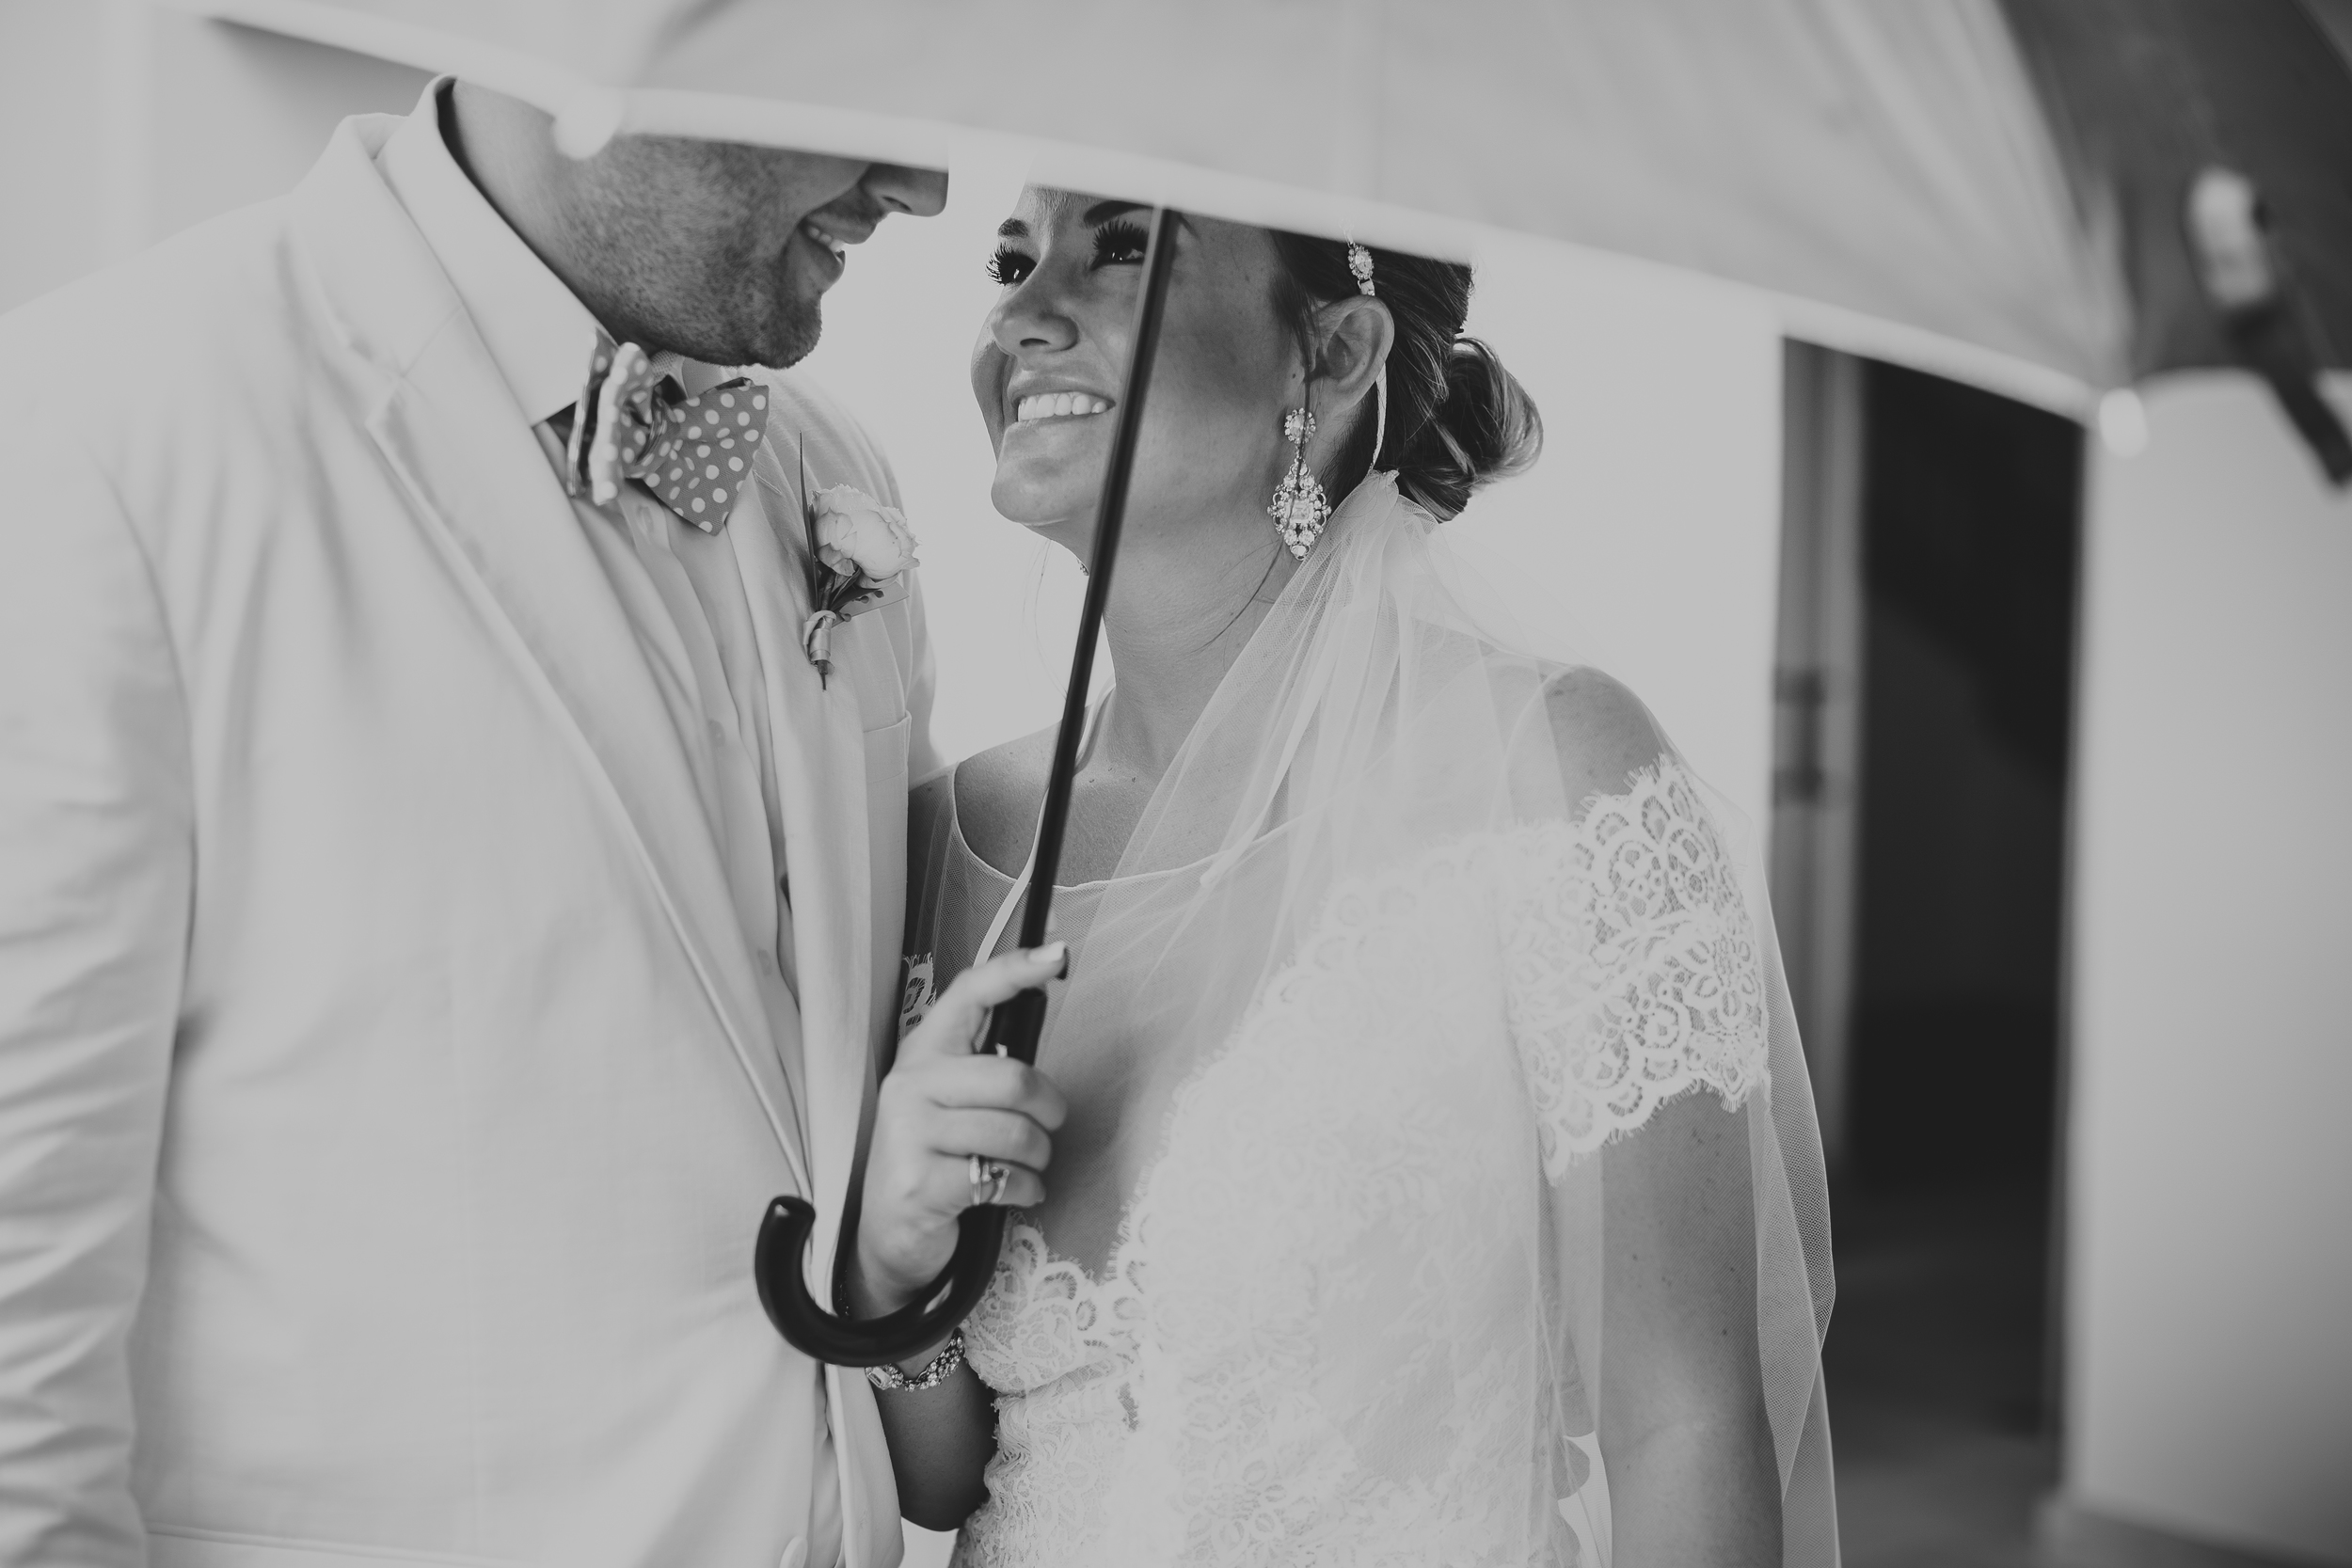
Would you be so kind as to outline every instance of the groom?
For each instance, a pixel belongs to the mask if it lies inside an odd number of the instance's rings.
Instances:
[[[939,211],[944,175],[723,144],[625,138],[574,164],[533,109],[442,80],[410,117],[351,119],[290,198],[227,217],[0,323],[0,1564],[8,1568],[294,1568],[532,1562],[573,1568],[870,1568],[898,1559],[897,1500],[866,1384],[801,1357],[764,1322],[749,1265],[763,1205],[796,1192],[838,1216],[874,1055],[893,1032],[907,768],[926,764],[930,672],[918,602],[905,575],[833,636],[828,680],[801,647],[808,596],[800,473],[896,500],[881,452],[805,379],[761,372],[766,427],[744,483],[693,522],[633,483],[603,503],[564,484],[583,383],[600,343],[638,342],[684,394],[721,396],[719,365],[789,366],[817,341],[820,295],[884,214]]]

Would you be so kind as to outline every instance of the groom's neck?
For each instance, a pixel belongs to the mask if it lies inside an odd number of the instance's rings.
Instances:
[[[438,127],[453,160],[498,215],[617,341],[635,341],[654,352],[674,348],[652,324],[628,319],[606,277],[613,263],[600,240],[583,234],[562,197],[568,160],[555,144],[551,118],[527,103],[463,81],[446,87],[438,102]]]

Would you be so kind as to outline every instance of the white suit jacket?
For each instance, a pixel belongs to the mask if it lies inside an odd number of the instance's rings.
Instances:
[[[531,1562],[575,1568],[777,1568],[799,1556],[819,1418],[835,1442],[846,1561],[862,1568],[898,1560],[897,1501],[867,1386],[801,1357],[764,1321],[749,1265],[766,1201],[801,1192],[835,1221],[895,1006],[908,755],[924,762],[930,668],[912,593],[837,631],[829,689],[797,651],[803,591],[796,529],[762,529],[743,547],[788,583],[789,603],[755,602],[796,915],[801,1038],[771,1038],[718,857],[651,674],[560,484],[438,268],[371,161],[395,119],[347,121],[303,186],[0,321],[0,1564],[222,1568]],[[788,373],[774,379],[783,428],[834,417]],[[870,460],[849,479],[886,494],[889,475],[854,430],[834,434]],[[798,489],[769,441],[760,479],[786,499]],[[779,1052],[803,1052],[804,1096],[779,1068]]]

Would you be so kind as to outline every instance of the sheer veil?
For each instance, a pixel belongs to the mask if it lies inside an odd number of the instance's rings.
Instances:
[[[1482,628],[1431,517],[1377,472],[1356,489],[1248,643],[1177,755],[1077,938],[1080,962],[1050,1015],[1040,1062],[1051,1071],[1057,1040],[1127,1037],[1138,1073],[1109,1168],[1134,1172],[1117,1262],[1149,1269],[1164,1366],[1144,1368],[1136,1439],[1147,1447],[1110,1503],[1122,1540],[1152,1540],[1173,1500],[1216,1493],[1231,1454],[1271,1448],[1297,1464],[1287,1497],[1332,1486],[1405,1560],[1609,1561],[1611,1519],[1597,1435],[1612,1377],[1603,1309],[1603,1202],[1623,1153],[1669,1101],[1708,1094],[1745,1130],[1755,1283],[1756,1348],[1782,1488],[1787,1562],[1829,1565],[1836,1553],[1819,1354],[1832,1296],[1825,1185],[1814,1113],[1754,847],[1733,837],[1735,815],[1693,779],[1630,697],[1602,676],[1513,651]],[[1305,1415],[1230,1370],[1273,1358],[1301,1365],[1316,1410]],[[1282,1303],[1311,1301],[1312,1344],[1298,1344]],[[1420,1527],[1438,1557],[1413,1556]]]

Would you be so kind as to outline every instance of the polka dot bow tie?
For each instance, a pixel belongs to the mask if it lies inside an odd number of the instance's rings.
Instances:
[[[708,534],[719,531],[751,478],[752,459],[765,434],[768,394],[749,378],[738,378],[689,398],[673,377],[656,373],[645,352],[636,344],[598,343],[586,386],[575,411],[567,451],[566,482],[574,495],[585,490],[598,506],[617,499],[624,480],[638,480],[681,519]]]

